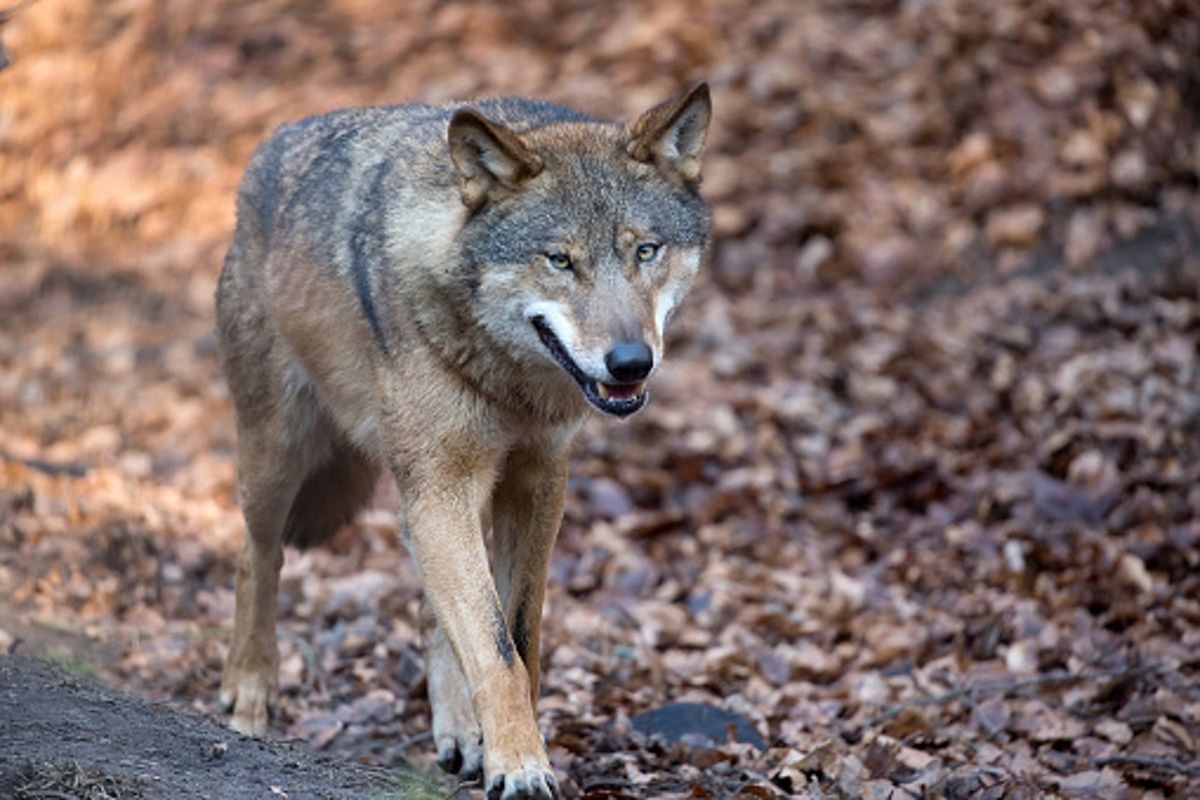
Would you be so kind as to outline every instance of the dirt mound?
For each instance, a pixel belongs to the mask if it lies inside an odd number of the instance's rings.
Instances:
[[[396,790],[396,780],[380,770],[318,755],[296,745],[242,737],[208,719],[108,689],[93,681],[74,676],[46,662],[21,656],[0,656],[0,707],[4,710],[0,732],[0,796],[19,798],[211,798],[215,800],[257,800],[268,797],[355,799]],[[403,797],[418,797],[412,791]]]

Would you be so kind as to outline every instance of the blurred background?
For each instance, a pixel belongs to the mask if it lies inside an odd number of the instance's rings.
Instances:
[[[542,725],[569,795],[824,791],[858,795],[1110,796],[1193,792],[1200,721],[1200,376],[1197,365],[1200,333],[1200,11],[1191,0],[726,0],[453,2],[354,0],[206,3],[189,0],[38,0],[0,28],[12,64],[0,77],[0,648],[44,653],[141,693],[212,713],[232,607],[232,569],[241,534],[234,475],[232,411],[217,367],[211,295],[233,222],[235,185],[254,147],[279,123],[345,106],[511,94],[540,97],[625,119],[703,77],[713,84],[715,117],[703,170],[717,235],[711,267],[676,320],[669,358],[648,409],[625,425],[593,419],[576,446],[568,508],[548,599]],[[416,632],[417,575],[400,548],[393,496],[386,488],[328,552],[290,555],[284,574],[281,730],[314,746],[383,764],[431,761]],[[674,699],[715,703],[749,721],[764,746],[649,743],[629,719]]]

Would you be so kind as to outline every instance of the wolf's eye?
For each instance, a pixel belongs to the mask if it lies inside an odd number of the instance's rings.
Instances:
[[[546,261],[550,266],[556,270],[563,271],[570,270],[573,265],[570,257],[566,253],[558,252],[545,254]]]
[[[655,243],[641,243],[636,250],[636,258],[639,263],[649,263],[655,260],[659,254],[661,246]]]

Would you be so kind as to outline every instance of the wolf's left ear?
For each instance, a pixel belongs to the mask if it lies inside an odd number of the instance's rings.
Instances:
[[[700,175],[699,156],[705,142],[711,114],[711,99],[708,83],[700,82],[683,95],[660,104],[643,113],[629,128],[630,140],[626,150],[636,160],[656,163],[678,175],[689,184],[698,183]]]
[[[455,112],[450,121],[447,135],[450,154],[458,172],[463,203],[472,210],[477,210],[492,196],[498,193],[517,189],[524,181],[537,175],[542,169],[542,161],[528,150],[516,133],[491,121],[473,109],[464,108]]]

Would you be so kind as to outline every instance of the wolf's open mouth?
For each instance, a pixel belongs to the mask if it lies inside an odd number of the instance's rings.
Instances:
[[[647,395],[644,381],[625,384],[615,384],[603,383],[589,377],[573,360],[562,343],[542,317],[532,317],[531,321],[541,341],[558,364],[574,378],[588,402],[601,411],[620,417],[625,417],[640,409],[646,403]]]

